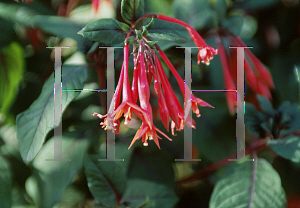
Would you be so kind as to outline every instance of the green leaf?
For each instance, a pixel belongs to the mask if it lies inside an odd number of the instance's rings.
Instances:
[[[144,15],[144,0],[122,0],[121,5],[121,14],[123,19],[126,23],[131,24],[131,23]]]
[[[279,0],[266,0],[262,1],[258,0],[250,0],[242,2],[244,8],[249,9],[262,9],[273,6],[281,1]]]
[[[84,164],[85,173],[87,178],[89,188],[92,194],[97,202],[108,207],[114,207],[118,204],[118,200],[122,197],[126,187],[126,182],[124,169],[122,166],[123,161],[118,162],[110,161],[98,161],[100,158],[100,156],[93,156],[89,155],[91,156],[86,156]]]
[[[35,11],[26,7],[13,4],[0,3],[0,17],[11,21],[20,23],[21,24],[30,27],[35,27],[34,16],[37,15],[39,14]]]
[[[171,164],[171,162],[166,159],[164,155],[161,151],[156,149],[156,147],[151,147],[150,145],[146,148],[136,148],[133,155],[128,167],[127,182],[127,187],[122,199],[122,202],[128,204],[129,207],[140,207],[146,204],[148,205],[145,207],[158,207],[171,208],[175,205],[177,201],[177,197],[175,193],[174,173]]]
[[[244,20],[243,16],[239,15],[233,15],[225,19],[221,22],[222,26],[226,28],[232,33],[238,35],[241,33],[244,22]]]
[[[37,27],[46,32],[61,38],[67,38],[65,37],[71,38],[77,41],[78,47],[83,50],[85,45],[89,41],[76,33],[85,25],[78,24],[72,21],[67,18],[54,16],[44,15],[40,15],[35,11],[29,8],[22,6],[11,4],[0,3],[0,17],[1,17],[7,20],[19,23],[25,26],[34,28]]]
[[[146,43],[151,46],[157,43],[159,41],[147,41]]]
[[[123,29],[124,29],[124,23],[122,23],[112,18],[104,18],[97,20],[88,24],[80,31],[77,33],[88,39],[102,43],[106,45],[114,45],[122,43],[125,39],[126,38],[126,34]],[[127,25],[128,29],[130,28]]]
[[[67,18],[54,16],[38,15],[34,17],[34,22],[35,26],[48,33],[59,37],[60,38],[71,38],[77,41],[77,45],[82,51],[84,48],[90,41],[77,34],[77,33],[84,25],[76,23],[72,21]]]
[[[299,82],[300,84],[300,66],[296,66],[296,64],[294,67],[296,79],[298,83]]]
[[[62,196],[67,187],[70,185],[74,177],[83,166],[84,156],[87,150],[89,143],[87,139],[82,138],[78,139],[63,137],[62,140],[62,159],[71,159],[71,161],[44,161],[47,159],[54,159],[53,151],[54,153],[54,140],[57,138],[51,138],[43,147],[38,155],[33,162],[33,167],[39,172],[35,172],[33,182],[34,190],[30,193],[36,201],[34,202],[41,208],[52,208],[55,203],[57,203]]]
[[[147,30],[151,28],[154,24],[154,18],[151,18],[151,19],[147,21],[144,25]]]
[[[274,116],[275,112],[274,108],[273,108],[272,104],[267,98],[263,96],[257,95],[257,98],[259,102],[260,106],[264,113],[265,113],[269,116]]]
[[[240,164],[235,163],[229,166],[223,176],[218,182],[215,187],[210,200],[210,208],[223,207],[255,208],[268,207],[272,207],[277,208],[286,207],[286,196],[281,184],[280,176],[266,160],[262,159],[257,159],[253,162],[247,161]]]
[[[179,43],[183,43],[187,42],[191,40],[191,38],[188,32],[185,27],[182,26],[177,24],[164,21],[156,19],[154,23],[154,26],[148,30],[148,37],[149,37],[154,40],[161,40],[174,42]]]
[[[8,164],[1,155],[0,158],[0,200],[0,207],[3,208],[11,208],[12,204],[12,183],[10,170]]]
[[[53,88],[54,80],[54,72],[50,77],[45,83],[43,87],[40,95],[28,109],[17,116],[17,135],[21,156],[25,163],[28,163],[32,161],[39,151],[43,143],[48,132],[54,128],[54,92]],[[62,65],[62,84],[63,89],[83,89],[83,83],[87,76],[87,66],[82,66]],[[62,111],[64,111],[67,106],[74,98],[78,96],[80,92],[64,92],[62,95]]]
[[[143,36],[146,36],[148,33],[148,31],[145,26],[143,26],[142,33]]]
[[[297,163],[300,162],[300,136],[290,135],[281,139],[273,140],[268,141],[269,146],[278,154],[283,157]]]
[[[125,42],[132,43],[133,45],[135,38],[134,36],[131,36],[125,40]]]
[[[209,1],[205,0],[188,0],[183,2],[182,0],[175,0],[173,4],[173,11],[175,18],[176,18],[185,22],[191,26],[196,29],[202,29],[210,20],[212,18],[213,12],[211,9]]]
[[[135,29],[135,32],[139,40],[140,40],[144,37],[143,36],[139,31]]]
[[[4,114],[4,115],[8,115],[11,106],[14,101],[17,91],[19,82],[20,82],[24,69],[25,64],[23,54],[23,49],[20,44],[16,42],[12,42],[11,44],[1,49],[0,54],[1,57],[0,62],[0,112]]]
[[[0,44],[0,48],[4,47],[5,45],[9,45],[12,41],[17,40],[17,37],[13,26],[14,26],[10,21],[0,18],[0,31],[2,31],[1,35]]]
[[[226,0],[214,0],[216,1],[214,5],[214,8],[217,13],[219,21],[220,21],[225,18],[227,10],[227,5]]]
[[[252,134],[258,136],[263,137],[264,133],[264,131],[261,125],[262,124],[263,124],[265,120],[265,116],[260,112],[257,111],[254,105],[249,103],[245,103],[245,126],[248,131]]]
[[[279,124],[282,128],[280,131],[280,135],[284,135],[289,134],[299,129],[300,129],[300,117],[299,106],[295,103],[296,104],[292,104],[288,101],[286,101],[278,108],[277,113],[278,117],[280,118],[280,122]]]

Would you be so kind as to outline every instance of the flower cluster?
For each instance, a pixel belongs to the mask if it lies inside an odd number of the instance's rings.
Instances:
[[[274,88],[273,78],[268,70],[260,61],[250,50],[249,48],[245,48],[245,64],[244,62],[245,70],[245,80],[249,87],[252,93],[262,95],[266,97],[271,100],[272,98],[270,90]],[[229,56],[227,55],[220,37],[218,37],[218,46],[220,53],[220,59],[222,63],[223,72],[224,78],[224,86],[226,90],[236,89],[237,79],[237,67],[236,56],[237,58],[236,50],[230,50]],[[236,92],[226,92],[226,98],[229,111],[232,115],[235,113],[236,101]],[[243,41],[237,36],[226,35],[227,39],[232,46],[237,46],[246,47]]]
[[[157,52],[169,68],[175,77],[184,98],[186,90],[190,91],[168,58],[155,42],[148,39],[144,32],[135,30],[135,37],[128,35],[125,41],[124,50],[124,59],[119,80],[107,114],[103,115],[95,113],[93,115],[105,120],[100,123],[105,130],[111,130],[117,133],[119,132],[119,119],[124,115],[126,124],[132,119],[132,113],[136,114],[142,122],[131,143],[129,148],[133,145],[135,141],[141,138],[144,146],[148,146],[148,140],[153,140],[160,149],[159,140],[161,137],[156,133],[159,133],[171,141],[169,137],[156,127],[153,123],[152,107],[149,102],[150,96],[150,87],[153,79],[154,90],[157,96],[159,108],[159,113],[163,124],[167,131],[169,131],[169,124],[171,118],[171,129],[172,135],[175,135],[175,129],[178,131],[184,130],[184,124],[191,128],[195,128],[195,123],[191,117],[186,112],[193,111],[199,118],[200,112],[197,105],[202,106],[212,107],[210,104],[196,97],[191,92],[191,97],[186,99],[183,108],[172,89],[164,70],[161,62],[156,53]],[[198,62],[202,59],[202,63],[208,64],[213,57],[213,55],[218,53],[218,50],[208,46],[194,29],[184,23],[182,25],[186,27],[195,43],[199,47]],[[129,48],[129,43],[133,43],[133,56],[134,68],[132,81],[130,86],[128,74]],[[172,18],[160,15],[156,18],[174,22]],[[122,94],[122,102],[120,102]]]

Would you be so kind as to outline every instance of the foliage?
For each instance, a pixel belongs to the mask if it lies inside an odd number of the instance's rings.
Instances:
[[[300,1],[258,0],[239,1],[227,0],[150,0],[93,0],[89,1],[57,0],[10,1],[2,0],[0,4],[0,101],[0,207],[46,208],[57,207],[128,207],[132,208],[169,207],[293,207],[293,203],[300,204],[300,171],[299,167],[300,157],[300,40]],[[236,62],[236,50],[228,46],[253,46],[248,52],[245,48],[245,159],[254,159],[254,161],[227,161],[236,157],[236,94],[225,90],[235,88],[237,83]],[[62,87],[61,125],[54,124],[55,98],[54,84],[55,80],[54,65],[56,60],[62,62],[61,83],[55,83]],[[184,84],[186,50],[181,47],[197,47],[201,49],[192,48],[192,97],[183,102],[187,91]],[[184,127],[179,124],[184,121],[192,128],[192,157],[201,162],[179,162],[174,160],[187,156],[183,149],[186,144]],[[114,54],[115,81],[107,80],[111,73],[105,69],[110,65],[105,47],[115,47]],[[109,84],[115,84],[116,95],[111,106],[106,96]],[[53,50],[48,48],[55,46],[71,46],[62,50],[62,57],[55,57]],[[141,66],[141,56],[145,58],[145,77],[135,70]],[[189,121],[181,112],[190,107],[195,114]],[[111,130],[115,130],[115,141],[110,141]],[[56,128],[61,128],[62,135],[55,135]],[[126,93],[126,86],[130,90],[131,102]],[[115,157],[114,161],[104,161],[110,157]],[[114,149],[113,156],[109,152],[109,147]],[[196,97],[204,99],[195,103]],[[134,89],[134,81],[139,91]],[[58,157],[63,161],[55,161]],[[128,61],[125,53],[129,54]]]

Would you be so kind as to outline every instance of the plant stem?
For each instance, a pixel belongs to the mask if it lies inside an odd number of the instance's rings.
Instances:
[[[135,29],[136,25],[142,20],[145,18],[152,18],[150,17],[156,18],[157,16],[157,14],[152,13],[148,13],[150,14],[147,14],[143,16],[138,19],[131,25],[131,29]]]
[[[212,172],[218,169],[227,165],[233,161],[229,161],[228,159],[235,159],[236,157],[236,153],[219,161],[208,166],[202,170],[193,174],[190,176],[186,178],[178,180],[177,183],[179,185],[192,182],[204,178],[210,174]],[[265,140],[260,139],[256,141],[255,141],[249,146],[245,149],[245,155],[251,154],[253,152],[263,148],[266,147],[267,141]]]

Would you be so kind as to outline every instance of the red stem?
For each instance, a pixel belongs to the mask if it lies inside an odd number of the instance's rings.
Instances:
[[[139,22],[145,18],[152,18],[150,17],[156,18],[157,16],[157,15],[153,13],[148,13],[150,14],[147,14],[143,16],[138,19],[133,23],[131,25],[131,29],[135,29],[135,27]]]

